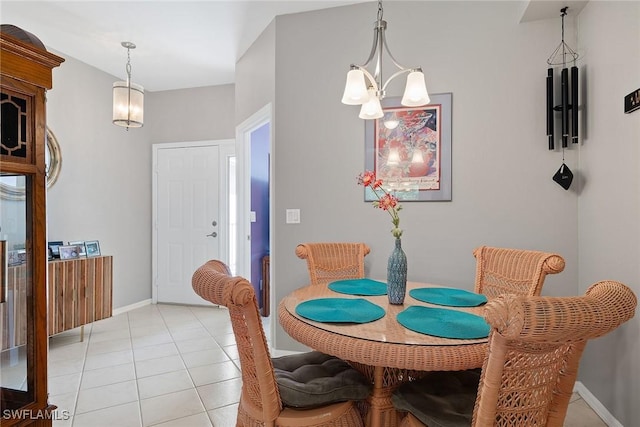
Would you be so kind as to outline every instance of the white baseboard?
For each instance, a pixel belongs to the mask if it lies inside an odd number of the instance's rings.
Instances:
[[[112,315],[113,316],[115,316],[147,305],[150,305],[152,300],[151,299],[147,299],[133,304],[118,308],[113,310]]]
[[[576,381],[574,385],[574,391],[578,393],[581,397],[593,410],[609,427],[624,427],[602,404],[580,381]]]

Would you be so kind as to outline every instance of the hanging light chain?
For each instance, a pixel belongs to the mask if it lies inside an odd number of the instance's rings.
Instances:
[[[128,80],[131,81],[131,72],[130,53],[130,47],[127,47],[127,58],[126,71]]]
[[[121,42],[121,45],[127,49],[127,59],[126,70],[128,81],[129,83],[131,80],[131,67],[130,54],[130,50],[136,48],[136,46],[134,43],[127,41],[123,41],[125,42]]]

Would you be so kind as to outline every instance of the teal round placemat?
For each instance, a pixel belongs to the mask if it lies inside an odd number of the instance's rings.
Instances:
[[[469,307],[478,306],[487,302],[487,296],[464,290],[449,288],[420,288],[418,289],[414,289],[409,292],[410,296],[420,301],[439,305],[457,307]]]
[[[334,298],[321,298],[302,302],[296,306],[296,313],[299,315],[308,319],[320,322],[361,323],[367,323],[379,319],[385,315],[385,310],[379,306],[372,303],[364,299]]]
[[[472,314],[455,310],[420,306],[411,306],[397,314],[396,318],[399,323],[405,327],[413,331],[438,337],[461,339],[477,339],[487,337],[489,333],[490,327],[482,317]]]
[[[340,293],[353,295],[372,296],[379,296],[387,294],[387,287],[386,283],[366,278],[360,279],[349,279],[331,282],[328,286],[331,290]]]

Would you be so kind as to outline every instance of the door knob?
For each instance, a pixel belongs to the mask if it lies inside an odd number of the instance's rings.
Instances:
[[[213,231],[213,232],[205,236],[208,237],[215,237],[213,238],[217,237],[217,232]]]

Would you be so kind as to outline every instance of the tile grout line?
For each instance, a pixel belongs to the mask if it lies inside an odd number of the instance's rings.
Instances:
[[[205,414],[211,425],[213,426],[213,421],[210,416],[202,397],[199,392],[191,373],[187,367],[183,357],[183,354],[178,347],[178,352],[183,363],[192,382],[194,386],[194,389],[202,405]],[[200,318],[194,313],[191,307],[189,307],[189,312],[192,313],[199,323],[210,337],[222,348],[215,338],[211,334],[210,332],[202,322]],[[170,333],[173,339],[173,334]]]
[[[71,427],[75,424],[75,417],[77,413],[78,403],[79,398],[83,380],[86,362],[87,357],[91,338],[93,333],[93,324],[92,322],[87,338],[86,336],[87,341],[85,350],[84,351],[82,367],[80,373],[80,380],[78,384],[75,396],[73,412],[71,422]]]
[[[134,378],[136,386],[138,409],[138,420],[141,427],[143,426],[143,419],[141,403],[140,388],[139,390],[138,376],[134,349],[130,318],[129,316],[129,312],[127,312],[127,324],[129,335],[129,339],[131,344],[132,360],[134,374]]]

